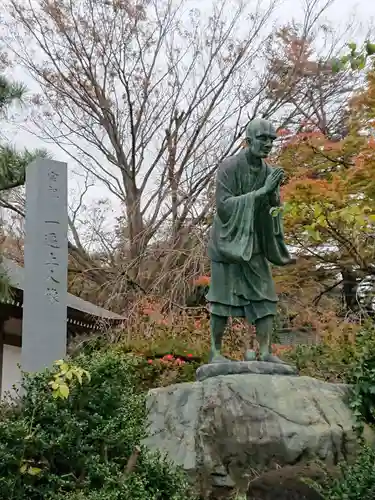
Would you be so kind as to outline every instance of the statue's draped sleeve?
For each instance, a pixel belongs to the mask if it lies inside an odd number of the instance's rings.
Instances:
[[[218,169],[216,184],[216,206],[218,219],[216,219],[213,230],[213,241],[216,251],[222,256],[230,262],[234,262],[249,261],[252,255],[254,240],[254,224],[255,192],[251,192],[243,195],[236,195],[236,190],[235,185],[236,179],[234,175],[224,167]]]
[[[256,217],[256,190],[263,186],[264,181],[258,185],[254,185],[252,191],[238,196],[237,176],[228,165],[224,163],[218,168],[216,183],[216,203],[217,215],[214,220],[209,247],[209,255],[212,260],[227,262],[249,262],[253,254],[256,223],[262,251],[268,261],[276,265],[287,265],[290,261],[290,255],[284,241],[283,227],[281,213],[274,217],[269,213],[270,205],[266,203]],[[278,191],[270,198],[269,202],[280,204],[280,199]],[[269,166],[266,174],[270,173]]]
[[[269,201],[273,204],[261,214],[261,225],[260,230],[261,246],[268,261],[277,266],[283,266],[289,264],[291,260],[291,256],[285,243],[282,215],[280,210],[275,217],[270,214],[270,207],[279,207],[281,204],[279,188],[273,195]]]

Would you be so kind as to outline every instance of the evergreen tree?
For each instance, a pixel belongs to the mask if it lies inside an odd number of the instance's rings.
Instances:
[[[8,190],[22,186],[25,181],[25,173],[27,165],[37,157],[44,157],[48,154],[43,150],[27,151],[29,150],[18,151],[10,145],[5,143],[0,143],[0,198]],[[0,117],[4,117],[6,112],[11,105],[18,104],[22,104],[26,89],[22,83],[12,82],[0,74]],[[0,301],[10,297],[10,290],[9,281],[4,270],[0,265]],[[0,250],[0,262],[3,253]]]

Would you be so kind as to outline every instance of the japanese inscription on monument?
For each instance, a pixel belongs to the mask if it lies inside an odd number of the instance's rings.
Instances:
[[[45,159],[38,159],[29,165],[26,172],[26,216],[25,239],[25,281],[21,364],[23,370],[33,372],[44,368],[66,355],[67,281],[68,249],[67,235],[68,227],[67,202],[67,164]]]

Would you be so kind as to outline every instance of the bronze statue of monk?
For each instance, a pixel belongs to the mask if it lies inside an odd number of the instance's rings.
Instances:
[[[284,173],[281,168],[272,168],[265,161],[269,154],[276,136],[276,132],[272,124],[263,118],[251,121],[246,130],[246,147],[236,155],[226,159],[218,166],[216,185],[216,210],[208,250],[211,261],[211,282],[207,297],[211,315],[211,343],[210,362],[228,361],[221,353],[222,341],[228,317],[245,317],[248,322],[256,326],[256,337],[259,344],[259,359],[263,361],[283,363],[278,357],[271,355],[271,339],[273,328],[273,321],[277,311],[277,297],[269,263],[279,266],[290,264],[292,260],[284,240],[281,210],[272,215],[272,208],[280,206],[280,186]],[[248,350],[245,355],[245,361],[256,360],[256,351]]]

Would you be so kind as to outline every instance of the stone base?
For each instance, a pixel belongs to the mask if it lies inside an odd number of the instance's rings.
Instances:
[[[264,474],[269,470],[291,465],[296,473],[288,476],[299,475],[294,467],[303,466],[306,460],[312,463],[323,462],[328,467],[344,460],[351,461],[360,447],[354,427],[355,419],[348,405],[348,398],[351,393],[351,387],[340,384],[331,384],[305,376],[269,375],[251,373],[247,375],[232,375],[225,377],[212,377],[202,382],[188,382],[150,390],[147,397],[147,424],[148,436],[142,443],[153,452],[157,451],[185,470],[195,487],[202,485],[201,497],[210,490],[214,490],[215,499],[236,489],[245,492],[252,483],[253,491],[249,490],[248,500],[302,500],[304,496],[293,497],[289,488],[287,497],[279,495],[280,489],[270,488],[280,483],[279,478],[274,479],[266,492],[267,496],[258,495]],[[366,426],[365,440],[372,446],[374,442],[374,432]],[[256,484],[254,480],[255,470],[262,474]],[[302,477],[310,477],[302,471]],[[276,469],[276,475],[282,472]]]
[[[249,490],[248,500],[303,500],[303,494],[293,498],[290,487],[288,497],[279,495],[280,489],[272,487],[280,483],[279,478],[271,482],[265,496],[258,494],[267,470],[290,466],[294,468],[308,460],[312,463],[323,462],[329,467],[345,459],[351,462],[359,448],[356,432],[353,428],[355,419],[348,405],[351,387],[340,384],[332,384],[307,377],[250,373],[246,374],[207,378],[202,382],[182,383],[150,390],[147,398],[148,436],[142,443],[152,451],[159,451],[177,465],[183,468],[195,486],[202,485],[202,494],[214,488],[215,498],[220,498],[219,492],[228,493],[235,488],[244,493],[252,480],[253,491]],[[367,442],[372,445],[374,438],[373,432],[367,427]],[[258,471],[263,474],[255,484],[253,471]],[[247,363],[254,367],[260,364],[254,361]],[[310,477],[302,472],[302,477]],[[276,366],[268,362],[268,366]]]
[[[227,375],[252,374],[283,375],[299,375],[296,367],[287,364],[283,364],[261,361],[230,361],[226,362],[225,361],[218,363],[212,363],[204,365],[198,368],[196,372],[196,378],[198,382],[213,377]]]

